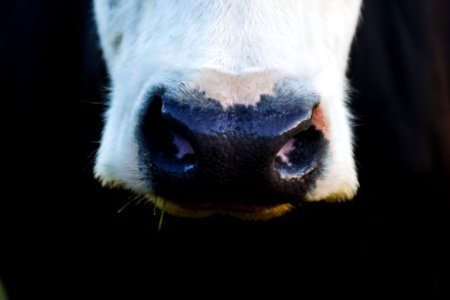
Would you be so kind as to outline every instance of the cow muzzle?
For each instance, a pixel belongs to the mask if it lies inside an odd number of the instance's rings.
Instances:
[[[264,208],[287,204],[295,205],[301,202],[307,192],[314,186],[314,182],[321,172],[323,159],[326,154],[327,142],[323,128],[323,119],[316,117],[321,114],[320,100],[313,94],[297,98],[290,95],[261,95],[259,102],[252,105],[237,104],[224,106],[217,100],[208,98],[199,90],[175,92],[161,88],[153,93],[141,115],[139,128],[137,133],[139,144],[139,164],[142,177],[149,181],[149,186],[154,194],[188,209],[248,212]]]

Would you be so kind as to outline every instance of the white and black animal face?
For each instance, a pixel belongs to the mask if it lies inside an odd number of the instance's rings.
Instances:
[[[295,0],[267,1],[263,0],[221,1],[192,0],[188,1],[164,0],[96,0],[95,11],[100,39],[111,80],[110,105],[95,168],[96,175],[105,185],[118,185],[146,196],[158,206],[173,214],[183,216],[207,216],[218,212],[250,219],[267,219],[284,214],[301,201],[338,201],[352,198],[359,187],[352,152],[352,136],[346,102],[347,83],[345,75],[350,46],[359,16],[361,0]]]

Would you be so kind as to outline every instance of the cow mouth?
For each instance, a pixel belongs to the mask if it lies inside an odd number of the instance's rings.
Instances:
[[[157,207],[171,215],[182,217],[190,217],[194,218],[209,217],[215,215],[224,215],[233,217],[244,220],[269,220],[276,217],[279,217],[290,211],[294,208],[294,205],[290,203],[264,204],[250,204],[238,203],[216,202],[193,202],[185,203],[168,200],[160,197],[153,197],[151,201]]]

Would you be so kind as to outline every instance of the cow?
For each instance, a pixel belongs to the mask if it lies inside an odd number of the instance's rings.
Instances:
[[[137,45],[128,42],[135,34],[114,32],[120,26],[146,26],[137,20],[157,1],[143,1],[134,11],[131,25],[126,16],[117,14],[121,5],[133,6],[134,1],[98,1],[112,12],[112,24],[101,30],[101,13],[90,0],[68,1],[45,0],[39,1],[0,1],[0,81],[4,129],[3,193],[0,203],[0,280],[11,300],[37,297],[64,299],[68,293],[81,293],[78,298],[149,299],[181,291],[186,297],[204,295],[210,298],[227,293],[251,297],[289,294],[303,298],[382,298],[448,299],[448,218],[450,191],[449,27],[449,2],[445,0],[366,0],[341,23],[328,34],[338,36],[342,26],[348,29],[349,48],[341,69],[332,64],[324,72],[310,73],[322,51],[298,58],[305,64],[301,73],[294,62],[278,70],[266,68],[219,70],[216,63],[198,71],[201,62],[189,56],[174,74],[169,63],[166,72],[127,60],[122,61],[124,70],[154,74],[159,84],[142,85],[142,98],[122,98],[125,84],[141,85],[135,78],[113,66],[127,45],[137,51]],[[333,195],[312,197],[315,188],[322,185],[335,144],[333,132],[340,122],[329,117],[341,118],[348,132],[346,152],[354,168],[334,168],[335,174],[357,171],[352,192]],[[280,67],[285,59],[297,53],[287,53],[288,46],[309,51],[299,37],[299,44],[260,43],[254,65],[273,55],[267,62]],[[184,96],[187,103],[194,103],[208,126],[203,131],[170,118],[169,112],[184,116],[180,100],[173,93]],[[291,140],[291,132],[276,139],[262,136],[265,130],[274,129],[281,111],[278,100],[301,126]],[[314,166],[310,178],[293,178],[296,188],[282,181],[268,182],[271,172],[255,173],[271,152],[276,174],[301,174],[301,166]],[[254,33],[250,41],[269,35],[286,21],[297,23],[316,40],[312,27],[330,25],[318,16],[311,21],[277,19],[274,26]],[[297,14],[293,8],[288,14],[307,15],[316,4],[330,5],[339,16],[351,1],[298,1],[297,5],[310,4],[312,8]],[[214,130],[226,111],[231,120],[220,129],[230,142],[224,146],[224,139],[198,138],[208,129]],[[109,148],[116,164],[138,162],[139,174],[111,166],[99,167]],[[175,64],[182,56],[169,57],[173,49],[156,48],[143,59],[148,63],[161,57]],[[109,130],[118,133],[127,126],[131,144],[125,145],[113,136],[112,150],[104,140]],[[221,95],[209,87],[237,83],[249,83],[249,97],[228,98],[248,92],[238,85]],[[113,122],[113,106],[135,103],[130,116]],[[203,171],[199,168],[214,161],[236,166],[224,176],[212,172],[223,167],[218,163]],[[189,12],[195,1],[178,1],[182,8],[174,23],[188,21],[180,17]],[[231,28],[244,41],[250,25],[245,20]],[[191,177],[175,172],[170,177],[160,172],[181,165]],[[293,158],[305,133],[309,150]],[[199,27],[192,42],[212,42]],[[277,204],[278,199],[287,199],[285,210],[260,210]],[[287,86],[292,88],[294,104],[279,95]],[[221,62],[225,65],[248,59],[238,55]],[[194,49],[178,43],[176,55]],[[152,16],[158,20],[153,26],[166,26],[154,9]],[[105,184],[119,189],[105,189],[94,177],[95,172]],[[255,122],[255,127],[244,121],[238,131],[237,117]],[[257,14],[255,10],[241,10],[239,16]],[[206,149],[218,149],[209,157],[202,158]],[[259,1],[267,6],[286,1]],[[328,109],[332,105],[342,105],[342,111]],[[269,118],[257,117],[266,108]],[[162,9],[174,2],[166,1],[157,8]],[[200,180],[211,180],[199,190]],[[167,43],[177,36],[166,34]],[[225,31],[214,39],[226,39]],[[138,155],[122,157],[123,151]],[[129,178],[140,178],[141,186]],[[240,48],[238,54],[252,49]],[[163,211],[154,211],[153,203]],[[181,32],[190,28],[177,27]],[[163,37],[147,36],[150,40]],[[215,113],[216,119],[206,118]]]
[[[95,1],[95,14],[101,44],[110,78],[110,104],[105,118],[106,122],[95,166],[96,175],[104,185],[124,187],[145,196],[157,206],[173,215],[196,217],[207,216],[217,213],[256,220],[282,216],[303,201],[344,201],[352,198],[357,191],[358,183],[352,149],[351,116],[346,106],[348,86],[345,75],[351,42],[358,22],[361,0],[331,2],[326,0],[269,2],[255,1],[188,1],[101,1]]]

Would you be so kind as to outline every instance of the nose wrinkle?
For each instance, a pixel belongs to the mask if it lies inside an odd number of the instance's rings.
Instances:
[[[311,117],[311,111],[313,106],[317,100],[316,96],[312,96],[313,100],[302,98],[304,97],[275,97],[264,95],[260,95],[260,101],[254,106],[234,105],[228,108],[223,108],[218,100],[205,98],[203,93],[195,90],[188,93],[167,94],[164,98],[162,106],[162,114],[165,121],[177,127],[187,129],[198,134],[213,135],[229,134],[232,133],[243,135],[273,138],[281,136],[289,135],[292,130],[302,130],[309,126]],[[183,97],[181,102],[178,97]]]

